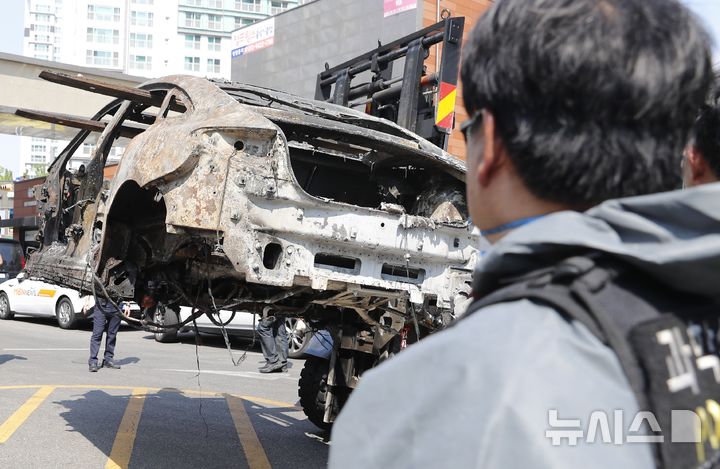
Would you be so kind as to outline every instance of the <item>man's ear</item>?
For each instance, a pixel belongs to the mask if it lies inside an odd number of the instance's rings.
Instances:
[[[483,109],[482,129],[484,142],[482,159],[478,167],[478,181],[482,187],[487,187],[500,168],[505,165],[507,156],[503,142],[498,135],[494,117],[492,113]]]
[[[710,170],[702,154],[695,145],[689,145],[686,150],[687,160],[693,182],[700,183],[704,181]]]

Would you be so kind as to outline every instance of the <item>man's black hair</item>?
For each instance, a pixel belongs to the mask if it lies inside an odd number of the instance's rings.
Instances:
[[[692,14],[675,0],[498,0],[479,20],[465,48],[461,73],[465,106],[470,113],[486,108],[495,116],[498,131],[521,178],[531,192],[539,198],[576,207],[592,205],[606,199],[670,190],[679,187],[682,152],[712,79],[709,36]]]
[[[716,96],[711,102],[703,106],[697,119],[693,131],[693,138],[695,147],[697,148],[708,165],[716,178],[720,178],[720,104]]]

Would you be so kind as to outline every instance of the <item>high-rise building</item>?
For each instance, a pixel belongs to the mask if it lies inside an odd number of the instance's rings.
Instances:
[[[175,73],[185,73],[213,77],[230,78],[231,32],[242,27],[297,6],[300,2],[296,0],[178,0],[177,5],[178,16],[177,31],[177,45],[170,63]]]
[[[297,6],[301,1],[295,0],[26,0],[24,55],[41,59],[120,72],[136,76],[154,77],[178,73],[230,79],[231,31]],[[24,137],[21,146],[21,172],[30,177],[43,174],[47,166],[62,149],[67,142]],[[78,166],[90,158],[93,148],[88,144],[82,148],[71,166]],[[109,156],[110,161],[120,159],[118,153]]]

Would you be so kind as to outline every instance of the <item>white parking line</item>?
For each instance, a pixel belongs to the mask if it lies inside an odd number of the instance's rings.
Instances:
[[[297,378],[290,376],[286,373],[262,374],[258,372],[239,372],[215,370],[200,370],[200,373],[218,375],[239,377],[272,381],[280,379],[285,379],[296,380]],[[159,369],[156,371],[166,371],[198,374],[198,369]]]
[[[86,348],[4,348],[3,351],[84,351],[89,350]]]

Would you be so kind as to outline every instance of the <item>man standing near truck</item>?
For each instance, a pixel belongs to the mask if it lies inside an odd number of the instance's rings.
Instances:
[[[288,337],[283,316],[271,315],[264,315],[260,320],[256,329],[260,340],[262,352],[266,363],[258,369],[260,373],[271,373],[287,371],[288,347]]]
[[[712,79],[709,39],[696,18],[676,0],[497,0],[479,20],[464,48],[461,74],[464,101],[471,118],[461,126],[467,141],[467,197],[472,220],[494,245],[480,262],[474,276],[474,303],[454,326],[430,337],[364,374],[333,427],[329,468],[607,468],[714,467],[720,454],[706,443],[707,430],[698,444],[675,444],[665,420],[671,408],[696,410],[705,405],[715,413],[720,390],[711,370],[699,370],[692,357],[708,353],[706,362],[717,364],[717,349],[695,340],[692,347],[678,315],[686,307],[714,306],[720,277],[720,187],[716,185],[646,196],[680,187],[680,158]],[[640,415],[642,427],[654,431],[658,419],[663,425],[663,444],[629,432]],[[669,315],[661,316],[651,295],[663,295],[668,301]],[[706,331],[717,338],[717,309]],[[703,321],[708,311],[697,312]]]
[[[93,330],[90,342],[90,355],[88,363],[90,372],[97,372],[99,368],[120,369],[120,365],[114,362],[114,353],[117,335],[121,322],[120,309],[125,316],[130,316],[130,306],[126,303],[121,303],[119,311],[112,302],[103,298],[98,298],[96,304],[90,308],[90,314],[93,320]],[[104,357],[101,365],[98,365],[98,355],[102,339],[103,333],[105,333],[105,346]],[[87,303],[83,310],[87,310]]]

